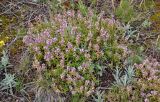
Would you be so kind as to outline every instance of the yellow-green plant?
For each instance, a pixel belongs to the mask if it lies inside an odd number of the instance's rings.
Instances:
[[[117,17],[121,19],[123,22],[127,23],[128,22],[135,17],[135,13],[136,15],[134,8],[133,9],[134,6],[130,3],[133,3],[129,0],[121,0],[119,6],[115,9],[115,13]]]

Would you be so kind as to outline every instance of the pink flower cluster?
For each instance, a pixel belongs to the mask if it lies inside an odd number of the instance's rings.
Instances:
[[[160,64],[156,59],[152,58],[148,58],[144,60],[142,64],[136,65],[137,68],[141,70],[143,78],[145,78],[147,80],[159,80],[158,76],[157,76],[159,72],[160,74],[159,66],[160,68]]]
[[[94,74],[92,73],[95,73],[90,63],[94,63],[96,61],[101,60],[102,56],[103,58],[105,53],[104,48],[106,43],[109,38],[109,34],[107,26],[114,26],[113,21],[112,25],[108,25],[112,22],[107,19],[103,18],[103,13],[99,15],[97,15],[97,20],[93,18],[96,17],[91,9],[89,9],[89,12],[87,17],[83,16],[79,10],[77,14],[75,11],[67,11],[61,14],[56,14],[53,19],[52,26],[48,27],[47,27],[43,30],[42,30],[37,34],[31,34],[31,33],[25,36],[23,40],[26,45],[30,47],[35,56],[35,61],[33,64],[35,68],[37,68],[38,72],[44,71],[45,70],[49,70],[55,72],[57,72],[54,70],[62,70],[58,73],[59,72],[55,73],[60,75],[58,77],[53,75],[52,76],[53,86],[57,93],[58,92],[62,92],[63,94],[63,88],[64,84],[69,87],[67,88],[68,92],[69,91],[73,93],[71,94],[82,93],[88,96],[94,91],[95,87],[95,83],[96,79]],[[102,20],[104,24],[104,25],[99,24]]]
[[[139,71],[140,69],[142,73],[142,77],[138,79],[138,82],[137,83],[142,86],[141,92],[141,96],[145,98],[144,102],[145,101],[146,102],[150,102],[150,99],[148,98],[152,97],[156,97],[160,98],[157,96],[160,96],[159,92],[160,93],[159,89],[160,81],[159,77],[160,79],[159,73],[160,75],[160,62],[159,62],[155,59],[150,57],[146,59],[145,59],[142,64],[136,65],[135,65],[137,69],[138,67]],[[147,92],[146,90],[147,88]]]

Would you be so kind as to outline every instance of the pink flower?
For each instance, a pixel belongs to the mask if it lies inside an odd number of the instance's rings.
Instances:
[[[84,53],[84,49],[82,49],[84,48],[80,49],[80,53]]]
[[[85,82],[85,86],[88,86],[90,82],[91,81],[87,80]]]
[[[81,19],[82,19],[82,15],[80,11],[78,11],[78,18]]]
[[[42,64],[41,67],[42,70],[45,70],[46,69],[46,65],[44,64]]]
[[[62,45],[63,47],[65,42],[63,37],[62,36],[60,43],[61,47]]]
[[[36,53],[40,53],[40,48],[38,46],[34,46],[32,47],[33,49]]]
[[[99,16],[99,19],[103,18],[103,17],[105,13],[106,12],[102,11]]]
[[[88,67],[88,63],[84,63],[86,62],[82,63],[82,68],[84,68],[84,69]]]
[[[45,49],[43,50],[48,50],[49,49],[49,45],[48,47],[47,45],[43,47]]]
[[[70,72],[71,69],[68,65],[67,67],[67,71]]]
[[[46,44],[49,46],[53,45],[52,44],[52,39],[47,39]]]
[[[73,95],[76,94],[76,91],[71,91],[71,92]]]
[[[156,95],[157,95],[158,92],[156,91],[151,91],[151,94]]]
[[[100,35],[103,40],[106,41],[108,38],[109,37],[107,32],[104,28],[100,30]]]
[[[65,73],[63,73],[60,75],[61,79],[65,80],[64,79],[65,77]]]
[[[50,34],[50,33],[48,29],[46,30],[40,34],[44,37],[49,38],[51,37]]]
[[[35,40],[33,36],[31,35],[27,35],[23,38],[23,42],[27,45],[29,46],[34,43],[34,39]]]
[[[82,85],[79,90],[80,90],[81,94],[83,91],[84,87]]]
[[[90,59],[90,54],[89,53],[85,53],[85,57],[88,59]]]
[[[62,28],[67,28],[68,25],[66,20],[65,19],[62,23]]]
[[[76,75],[77,79],[83,79],[81,75],[77,74]]]
[[[89,11],[88,16],[91,17],[95,14],[93,12],[92,9],[89,9]]]
[[[76,37],[76,44],[79,45],[80,44],[80,40],[81,36],[79,33]]]
[[[40,44],[38,43],[43,43],[44,41],[43,36],[42,38],[39,34],[35,39],[35,43]]]
[[[145,102],[149,102],[149,101],[146,97],[144,101]]]
[[[51,52],[46,52],[44,56],[44,58],[46,61],[50,61],[52,59],[52,55]]]
[[[143,97],[145,97],[145,93],[142,92],[141,95]]]
[[[98,52],[99,52],[100,48],[98,44],[95,44],[94,46],[94,50]]]
[[[68,42],[67,44],[67,48],[71,50],[72,48],[73,50],[73,46],[72,43]]]
[[[75,72],[76,70],[73,66],[71,69],[71,72]]]
[[[74,17],[75,15],[75,11],[73,10],[69,10],[68,12],[67,10],[67,15],[71,17]]]
[[[114,18],[110,19],[108,18],[106,19],[108,23],[108,25],[113,26],[115,23],[115,19]]]
[[[64,59],[61,59],[60,61],[60,65],[63,69],[64,67],[64,61],[65,63]]]
[[[90,31],[87,37],[87,41],[90,41],[88,40],[92,39],[93,35],[94,34]]]

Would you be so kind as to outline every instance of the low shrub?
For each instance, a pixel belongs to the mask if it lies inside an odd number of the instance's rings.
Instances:
[[[139,69],[140,73],[141,74],[136,74],[139,75],[140,78],[137,80],[137,84],[142,88],[140,88],[141,96],[142,98],[143,96],[144,100],[154,102],[152,101],[156,102],[159,102],[160,100],[160,98],[157,96],[160,96],[160,87],[159,89],[160,82],[159,78],[160,72],[160,64],[155,58],[150,57],[146,58],[141,64],[135,64],[135,65],[138,71]]]
[[[40,76],[39,77],[42,81],[46,83],[47,82],[43,80],[48,80],[47,84],[53,88],[55,92],[61,93],[65,93],[70,92],[74,95],[79,94],[86,96],[90,96],[92,92],[93,93],[98,82],[98,78],[96,77],[98,74],[99,68],[96,67],[97,64],[101,66],[108,66],[108,68],[111,63],[113,68],[114,64],[115,65],[120,63],[120,59],[123,54],[123,48],[118,47],[116,34],[116,24],[113,19],[103,18],[103,13],[97,14],[90,9],[86,9],[87,14],[82,10],[83,14],[79,11],[76,12],[71,10],[60,14],[56,14],[54,17],[53,22],[46,24],[46,23],[38,25],[38,27],[32,28],[28,35],[24,36],[24,42],[30,49],[34,54],[35,60],[33,64]]]

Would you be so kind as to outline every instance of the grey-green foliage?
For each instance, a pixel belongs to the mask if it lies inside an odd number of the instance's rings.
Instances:
[[[142,27],[147,28],[151,26],[151,22],[147,19],[142,23]]]
[[[97,102],[104,102],[103,96],[104,94],[104,90],[103,92],[99,91],[96,91],[96,96],[93,96],[94,101]]]
[[[5,78],[1,81],[0,82],[0,90],[4,90],[9,89],[10,93],[13,94],[12,88],[16,86],[16,83],[14,75],[10,74],[7,74],[7,67],[8,67],[10,63],[9,62],[9,58],[7,54],[7,51],[4,51],[2,52],[3,56],[1,57],[0,66],[0,70],[3,70],[4,68],[5,72]]]
[[[137,31],[138,30],[133,30],[133,27],[132,27],[128,24],[124,26],[123,29],[125,32],[125,36],[128,40],[131,36],[132,38],[134,35]]]
[[[6,68],[9,63],[9,59],[7,54],[6,51],[1,52],[3,53],[3,57],[2,55],[0,65],[0,70],[5,69],[6,72]]]
[[[105,69],[105,66],[102,66],[98,64],[92,64],[93,67],[97,70],[97,74],[100,76],[102,76],[103,73]]]
[[[15,76],[11,74],[7,74],[6,72],[5,77],[0,83],[0,90],[4,90],[9,89],[10,93],[13,94],[13,92],[12,88],[15,87],[16,87],[16,85]]]
[[[115,80],[114,85],[118,86],[119,87],[123,86],[121,87],[125,86],[124,87],[131,84],[133,80],[135,75],[135,71],[133,67],[131,66],[130,66],[126,68],[125,71],[124,75],[122,75],[122,71],[121,71],[117,68],[114,74],[113,75]]]

